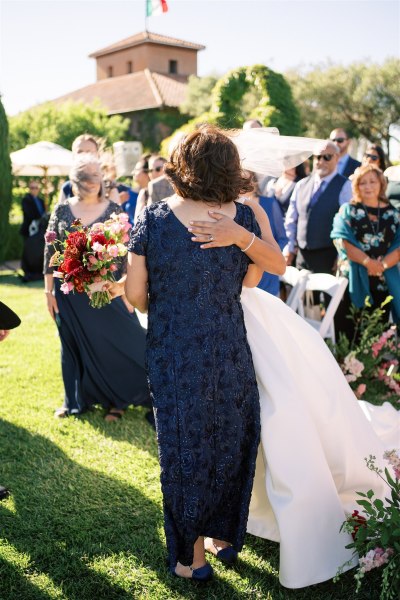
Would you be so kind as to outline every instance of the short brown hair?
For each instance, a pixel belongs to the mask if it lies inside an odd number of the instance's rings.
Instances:
[[[216,127],[209,125],[203,125],[197,130],[184,137],[173,151],[169,161],[165,167],[165,172],[177,194],[185,198],[221,205],[236,200],[240,194],[251,191],[253,187],[250,176],[245,173],[242,169],[238,152],[236,146],[229,137]]]
[[[361,194],[360,195],[359,185],[362,177],[369,173],[375,173],[380,184],[379,200],[388,204],[388,200],[386,196],[386,191],[387,183],[385,177],[380,169],[373,165],[366,165],[357,168],[354,173],[354,176],[352,180],[352,184],[353,196],[351,202],[353,204],[362,203]]]

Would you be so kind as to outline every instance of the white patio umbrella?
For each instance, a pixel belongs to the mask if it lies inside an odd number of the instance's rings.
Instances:
[[[73,153],[59,145],[46,141],[41,141],[11,153],[12,170],[14,175],[27,176],[39,176],[44,178],[44,183],[46,198],[47,201],[47,177],[52,176],[61,176],[68,175],[73,161]]]

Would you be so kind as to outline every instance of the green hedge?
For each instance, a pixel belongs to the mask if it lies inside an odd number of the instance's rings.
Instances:
[[[8,233],[8,237],[7,244],[5,252],[5,261],[12,260],[16,260],[21,259],[22,255],[23,243],[23,239],[19,232],[20,227],[22,223],[10,223]]]

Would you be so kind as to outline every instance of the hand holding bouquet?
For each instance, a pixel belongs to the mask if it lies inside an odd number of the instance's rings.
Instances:
[[[100,308],[111,302],[111,294],[107,291],[108,282],[115,282],[114,274],[118,269],[118,259],[124,257],[127,253],[126,243],[129,239],[128,231],[131,227],[126,213],[113,213],[108,221],[96,223],[90,227],[83,226],[79,218],[72,223],[74,231],[68,233],[65,242],[57,241],[55,232],[50,231],[45,234],[46,243],[53,244],[56,251],[50,260],[50,266],[58,267],[52,274],[62,280],[61,290],[65,295],[71,292],[88,293],[91,307]],[[58,243],[60,249],[55,248]]]

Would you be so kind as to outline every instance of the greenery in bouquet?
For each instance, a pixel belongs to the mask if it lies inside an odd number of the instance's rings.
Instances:
[[[340,332],[338,343],[330,346],[346,378],[358,398],[366,397],[370,403],[380,403],[385,400],[390,401],[395,407],[399,409],[400,397],[400,376],[398,370],[400,355],[400,344],[396,325],[388,324],[384,316],[384,306],[391,300],[389,296],[380,307],[371,312],[368,298],[365,307],[361,309],[351,308],[350,317],[355,325],[355,333],[353,339],[349,340],[344,334]]]
[[[67,233],[66,239],[62,242],[56,239],[56,232],[48,231],[45,236],[46,243],[54,245],[55,252],[51,258],[49,265],[56,268],[53,273],[54,277],[59,278],[62,282],[60,289],[65,295],[71,292],[87,293],[90,299],[90,305],[95,308],[100,308],[111,302],[111,297],[107,289],[107,282],[115,281],[114,274],[119,268],[118,261],[127,254],[126,242],[130,239],[128,233],[131,227],[126,213],[113,213],[108,221],[96,223],[90,227],[83,226],[80,220],[76,219],[72,224],[74,231]]]
[[[387,483],[388,497],[384,501],[376,497],[372,489],[366,493],[356,492],[361,499],[356,501],[362,508],[363,516],[356,509],[343,524],[341,529],[352,535],[353,542],[346,547],[355,551],[359,557],[359,566],[355,576],[357,593],[359,591],[366,573],[374,569],[381,569],[381,589],[380,600],[392,600],[400,598],[400,451],[393,450],[384,453],[384,457],[392,467],[392,475],[386,467],[384,472],[375,465],[376,457],[372,456],[365,460],[368,468],[373,471]],[[336,580],[342,573],[345,566],[351,564],[350,560],[338,570]]]

